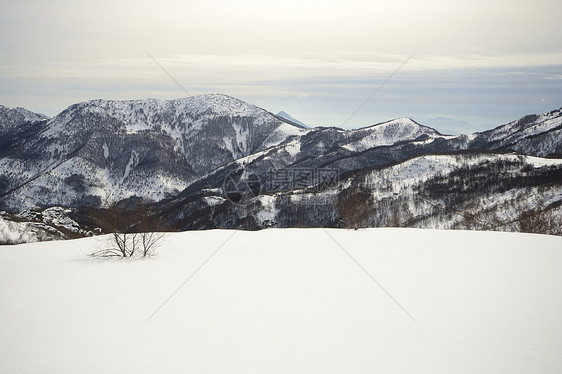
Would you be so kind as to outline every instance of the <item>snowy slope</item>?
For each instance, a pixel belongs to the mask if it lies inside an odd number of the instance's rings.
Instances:
[[[508,149],[528,154],[540,156],[553,156],[562,154],[562,108],[551,112],[538,115],[529,115],[492,130],[475,134],[472,143],[472,147],[483,145],[490,149]]]
[[[282,122],[264,110],[234,98],[223,95],[203,95],[167,101],[153,99],[121,101],[94,100],[73,105],[41,126],[39,130],[23,142],[13,145],[4,157],[0,157],[0,193],[4,209],[19,210],[36,206],[56,206],[106,205],[134,195],[153,200],[159,200],[179,192],[200,176],[234,160],[275,145],[305,130]]]
[[[94,100],[74,105],[50,122],[49,129],[42,134],[45,137],[58,136],[62,133],[69,135],[76,129],[68,126],[69,121],[76,125],[75,112],[85,117],[91,116],[103,118],[121,132],[128,134],[136,134],[155,131],[172,137],[190,161],[195,162],[189,148],[194,146],[190,140],[199,140],[202,134],[206,135],[205,141],[222,140],[222,146],[230,152],[233,159],[259,148],[261,140],[268,135],[270,131],[278,127],[281,123],[265,110],[226,95],[200,95],[174,100],[160,100],[152,99],[117,101],[105,100]],[[88,128],[92,123],[84,122],[78,124]],[[99,123],[105,127],[108,123]],[[229,139],[221,139],[227,135]],[[229,120],[226,124],[223,119]]]
[[[277,117],[280,117],[294,124],[301,126],[306,129],[311,128],[302,122],[283,111],[281,111],[276,114]]]
[[[409,118],[404,117],[354,131],[353,137],[342,146],[350,151],[359,152],[364,151],[376,147],[393,145],[399,142],[410,141],[417,139],[425,135],[426,137],[424,140],[439,138],[447,138],[431,128],[421,125]]]
[[[399,192],[412,186],[423,182],[437,175],[446,175],[462,167],[471,167],[486,162],[494,162],[503,161],[520,162],[534,168],[538,168],[552,166],[562,166],[562,159],[548,159],[536,157],[511,154],[502,154],[498,155],[488,154],[465,155],[461,154],[457,155],[426,155],[414,158],[393,166],[379,170],[370,171],[366,176],[365,187],[370,187],[375,188],[382,185],[384,181],[392,181],[392,188],[391,193]]]
[[[302,136],[308,133],[308,130],[299,128],[290,124],[282,123],[265,139],[260,148],[263,150],[267,150],[269,148],[277,146],[285,142],[290,139]]]
[[[497,155],[487,154],[466,155],[428,155],[415,158],[394,166],[380,170],[374,170],[356,178],[355,183],[371,191],[374,201],[395,200],[403,199],[403,207],[414,217],[418,217],[414,227],[447,229],[458,228],[464,218],[464,214],[470,206],[480,212],[480,219],[485,220],[483,212],[492,209],[497,222],[487,224],[496,229],[504,231],[519,231],[516,220],[521,212],[530,209],[543,208],[554,203],[562,204],[562,184],[553,180],[545,186],[538,186],[531,183],[517,183],[517,178],[522,178],[525,174],[524,170],[545,174],[562,168],[562,160],[510,154]],[[428,186],[434,187],[436,182],[428,183],[440,179],[447,183],[457,183],[469,186],[465,192],[444,189],[438,194],[427,194]],[[459,177],[458,171],[482,169],[481,174],[476,182],[465,175]],[[498,189],[495,184],[486,185],[484,181],[491,181],[495,176],[507,182],[505,187]],[[455,194],[470,195],[465,199],[457,199],[453,205],[450,201]],[[453,215],[445,215],[438,218],[434,217],[436,209]],[[562,222],[562,209],[556,209],[560,221]],[[506,165],[496,171],[493,166]],[[501,177],[493,174],[500,173]]]
[[[81,237],[92,236],[93,232],[82,229],[78,223],[68,216],[73,212],[69,209],[65,209],[60,207],[52,207],[42,211],[30,210],[26,210],[17,215],[13,215],[0,210],[0,245],[38,242],[43,241],[67,239]]]
[[[279,169],[290,167],[305,168],[331,167],[340,169],[341,173],[378,164],[390,164],[407,159],[414,155],[428,152],[427,147],[432,147],[432,143],[437,140],[445,141],[452,137],[442,135],[430,128],[423,126],[408,118],[401,118],[355,130],[346,130],[335,128],[318,128],[306,130],[300,130],[290,126],[284,141],[273,147],[240,159],[224,167],[244,165],[265,178],[267,172],[270,168]],[[216,169],[216,173],[222,176],[222,169]],[[376,157],[381,154],[385,156]]]
[[[99,261],[88,259],[85,254],[105,244],[98,238],[0,248],[0,373],[201,373],[374,373],[559,373],[562,367],[562,325],[558,322],[562,311],[562,238],[535,235],[398,229],[374,229],[357,231],[292,229],[243,232],[223,231],[194,232],[170,235],[156,257],[143,261]],[[220,246],[221,250],[186,283],[191,274]],[[379,284],[375,283],[342,249],[346,250]]]
[[[256,229],[267,227],[344,227],[340,205],[349,193],[364,191],[373,200],[354,203],[366,208],[366,213],[361,219],[362,227],[405,227],[520,231],[522,214],[533,210],[546,211],[554,216],[542,218],[546,222],[562,222],[562,160],[512,154],[468,153],[417,156],[394,165],[367,168],[340,176],[332,186],[313,186],[280,192],[269,187],[272,176],[265,168],[255,168],[260,158],[265,162],[272,160],[268,152],[237,160],[238,164],[220,169],[201,183],[191,186],[176,198],[157,205],[156,209],[161,212],[167,221],[182,230],[209,228],[233,228]],[[242,167],[255,173],[263,180],[260,195],[251,205],[234,206],[227,200],[221,185],[229,173]],[[284,160],[293,160],[302,145],[296,139],[285,146]],[[466,213],[478,217],[469,225]],[[562,234],[553,227],[542,233]],[[289,152],[289,145],[293,146],[294,154]],[[211,206],[205,201],[214,201]]]
[[[25,221],[23,222],[13,221],[0,212],[0,245],[5,245],[38,242],[52,240],[60,240],[65,238],[64,234],[58,230],[48,225],[42,223]]]
[[[13,129],[23,125],[26,123],[30,123],[42,121],[46,120],[47,118],[41,115],[32,112],[23,108],[19,107],[13,108],[0,105],[0,135],[4,131]]]

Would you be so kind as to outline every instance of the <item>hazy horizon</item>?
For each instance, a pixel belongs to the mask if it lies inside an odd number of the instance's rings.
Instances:
[[[422,120],[442,117],[465,123],[476,131],[510,122],[526,114],[547,112],[562,107],[562,39],[557,26],[562,4],[551,0],[503,3],[478,0],[469,4],[435,0],[394,2],[355,0],[346,3],[287,0],[282,6],[270,1],[165,1],[160,3],[101,0],[95,3],[35,0],[17,3],[2,1],[0,48],[0,104],[21,107],[53,117],[73,103],[93,99],[171,99],[205,93],[222,93],[236,97],[275,113],[284,111],[310,126],[341,126],[355,128],[404,116]],[[349,117],[376,91],[375,95],[348,121]]]

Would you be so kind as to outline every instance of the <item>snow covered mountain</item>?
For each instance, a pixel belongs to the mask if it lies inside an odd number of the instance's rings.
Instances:
[[[290,123],[295,124],[302,127],[306,129],[311,128],[302,122],[283,111],[281,111],[276,114],[276,117],[280,117],[285,120],[286,120]]]
[[[373,227],[393,225],[439,228],[474,228],[519,231],[523,215],[535,217],[535,213],[545,211],[562,219],[562,161],[556,158],[546,159],[521,154],[539,154],[540,146],[522,150],[520,155],[509,154],[510,148],[474,141],[479,135],[454,137],[442,135],[407,118],[403,118],[357,130],[344,130],[333,128],[319,128],[311,130],[270,149],[239,159],[212,172],[191,185],[175,198],[162,202],[157,208],[168,221],[179,225],[179,229],[222,228],[237,228],[254,229],[271,226],[284,227],[339,227],[346,224],[343,220],[342,204],[356,195],[360,197],[358,204],[375,213],[361,219],[358,224]],[[230,176],[240,174],[241,170],[249,170],[260,177],[262,184],[260,195],[252,204],[241,206],[234,205],[226,199],[222,183]],[[268,187],[273,172],[294,182],[290,173],[316,171],[337,170],[340,181],[334,186],[320,188],[312,182],[304,186],[298,183],[283,189],[273,190]],[[547,145],[562,145],[562,137],[556,135],[557,117],[551,115],[539,134]],[[529,131],[526,126],[521,131]]]
[[[16,145],[25,141],[31,134],[35,134],[47,120],[47,118],[41,115],[29,111],[23,108],[11,108],[0,105],[0,157],[7,155]]]
[[[40,122],[28,122],[37,119],[28,113],[10,112],[2,116],[2,128],[10,129],[28,123],[37,124],[32,130],[17,136],[6,135],[9,144],[3,146],[3,156],[0,160],[0,206],[5,209],[19,210],[35,206],[44,207],[55,205],[71,206],[88,205],[96,206],[109,204],[134,195],[153,200],[158,200],[179,192],[199,177],[227,163],[274,145],[303,130],[283,122],[264,110],[225,95],[204,95],[169,101],[149,100],[115,101],[95,100],[73,105],[52,119]]]
[[[280,226],[335,227],[342,224],[342,203],[360,193],[364,205],[380,212],[361,223],[371,226],[388,225],[390,221],[411,226],[448,228],[463,227],[467,221],[454,212],[461,210],[484,212],[493,209],[510,210],[500,201],[519,202],[518,212],[531,212],[540,205],[557,212],[561,199],[562,167],[559,162],[533,158],[538,156],[559,159],[562,152],[562,111],[557,110],[541,115],[532,115],[486,132],[459,136],[444,135],[409,118],[401,118],[354,130],[325,127],[305,129],[255,106],[224,95],[204,95],[175,100],[90,101],[73,105],[50,120],[22,110],[2,108],[3,133],[0,162],[0,208],[15,213],[29,208],[68,207],[104,207],[132,196],[156,202],[151,211],[179,229],[216,228],[260,228],[270,224]],[[225,180],[252,172],[262,185],[259,198],[250,206],[233,205],[225,196]],[[274,173],[292,178],[296,172],[308,177],[277,189],[267,187]],[[315,176],[322,171],[335,171],[339,180],[338,186],[323,186]],[[513,228],[504,215],[498,213],[496,227]],[[331,204],[299,204],[319,198],[331,200]],[[88,218],[87,209],[73,218]]]
[[[240,168],[246,168],[259,176],[263,182],[272,170],[295,169],[309,170],[324,169],[337,169],[340,174],[351,173],[367,167],[391,165],[421,154],[454,149],[452,145],[447,145],[446,140],[454,137],[442,135],[430,128],[423,126],[408,118],[398,119],[356,130],[344,130],[336,128],[316,128],[308,130],[287,139],[278,145],[236,160],[209,173],[188,186],[178,197],[180,199],[199,194],[201,189],[221,189],[226,176],[237,173]]]
[[[545,157],[562,157],[562,108],[540,115],[529,115],[500,127],[468,137],[469,139],[468,148],[474,148],[479,147],[489,149],[495,149],[510,150],[522,153]]]
[[[427,118],[428,119],[422,117],[417,121],[436,129],[442,133],[452,135],[471,134],[477,132],[482,132],[490,129],[495,126],[489,124],[485,124],[475,125],[462,120],[458,120],[450,118],[445,117]]]
[[[25,132],[22,141],[5,148],[4,155],[0,161],[0,208],[15,211],[35,207],[64,206],[105,206],[131,196],[138,196],[155,201],[170,197],[211,174],[222,176],[224,167],[252,159],[256,165],[261,162],[263,170],[297,164],[303,167],[316,167],[322,164],[331,164],[345,171],[372,165],[369,151],[416,140],[422,143],[445,138],[435,131],[404,118],[357,130],[346,131],[334,128],[305,129],[280,120],[265,110],[224,95],[203,95],[183,99],[167,101],[155,100],[110,101],[96,100],[73,105],[51,120],[39,122],[34,131]],[[393,163],[407,156],[399,152],[396,157],[389,157]],[[388,156],[380,158],[386,163]]]
[[[20,107],[14,108],[6,107],[0,104],[0,134],[4,134],[4,132],[12,130],[25,125],[42,121],[49,119],[42,115],[34,113],[25,109]]]
[[[414,227],[425,228],[547,232],[562,235],[562,226],[553,222],[562,222],[562,160],[519,155],[466,152],[452,154],[418,156],[396,164],[383,167],[375,166],[340,175],[337,184],[271,192],[267,187],[268,180],[264,179],[260,195],[250,204],[236,205],[227,200],[222,189],[195,184],[176,198],[157,204],[156,209],[165,220],[176,225],[180,230],[195,229],[230,228],[257,229],[267,227]],[[538,227],[544,223],[552,226]]]
[[[26,210],[18,214],[11,214],[0,211],[0,244],[14,244],[66,239],[70,239],[94,235],[93,232],[86,231],[81,229],[80,225],[68,216],[72,211],[71,209],[64,209],[60,207],[52,207],[41,211]]]

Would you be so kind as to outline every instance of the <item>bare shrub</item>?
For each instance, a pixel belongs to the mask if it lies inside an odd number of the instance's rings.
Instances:
[[[154,255],[156,249],[164,238],[165,234],[166,228],[162,221],[151,214],[146,204],[142,204],[135,210],[139,220],[137,228],[140,239],[140,246],[142,257],[150,256]]]
[[[144,257],[154,255],[157,248],[165,236],[163,226],[160,221],[152,216],[146,204],[142,203],[133,204],[126,202],[112,205],[110,208],[97,212],[96,219],[99,222],[106,232],[111,232],[110,240],[108,242],[108,247],[94,252],[90,256],[97,257],[119,257],[123,258]]]

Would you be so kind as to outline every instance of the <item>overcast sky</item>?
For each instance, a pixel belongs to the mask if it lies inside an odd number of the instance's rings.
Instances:
[[[223,0],[141,1],[114,0],[80,1],[52,0],[0,1],[0,104],[21,107],[53,116],[75,102],[92,99],[179,98],[187,95],[146,53],[155,58],[190,94],[223,93],[243,99],[273,112],[284,111],[310,125],[342,125],[357,108],[414,53],[411,58],[344,127],[357,127],[408,115],[420,121],[441,116],[466,121],[475,127],[502,124],[526,114],[543,112],[562,107],[562,29],[559,18],[562,13],[562,4],[559,0],[511,1],[477,0],[468,1],[434,0],[363,1],[257,0],[227,1]]]

